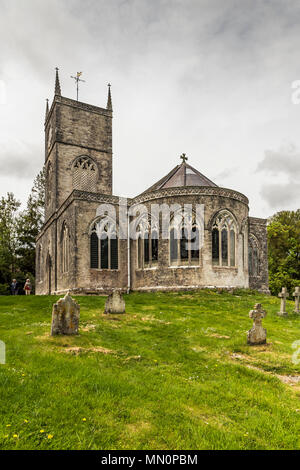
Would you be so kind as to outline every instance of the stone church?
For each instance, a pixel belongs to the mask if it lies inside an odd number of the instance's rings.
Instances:
[[[182,162],[147,190],[134,198],[122,200],[113,194],[112,171],[112,105],[110,85],[108,91],[107,107],[103,108],[67,98],[62,96],[58,73],[56,69],[55,94],[50,110],[47,102],[45,122],[45,158],[46,182],[45,223],[37,239],[36,254],[36,294],[61,294],[69,290],[75,294],[105,294],[116,288],[125,291],[133,290],[146,291],[208,288],[252,288],[268,293],[268,276],[266,219],[249,217],[249,202],[246,196],[237,191],[218,186],[186,162],[186,157],[182,155]],[[188,224],[180,217],[171,217],[168,237],[161,237],[163,219],[133,211],[142,204],[151,214],[152,204],[166,207],[187,205],[192,208],[190,220]],[[121,212],[124,220],[124,208],[128,227],[131,222],[136,222],[136,237],[120,236],[119,231]],[[114,209],[116,216],[113,223],[106,223],[110,215],[99,210],[104,205]],[[195,208],[200,205],[203,209],[203,223],[199,224],[194,216]],[[202,244],[192,248],[189,240],[200,233]]]

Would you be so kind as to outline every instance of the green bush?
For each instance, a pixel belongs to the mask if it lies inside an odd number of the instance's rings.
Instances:
[[[0,295],[9,295],[10,293],[10,288],[8,284],[0,284]]]
[[[269,278],[269,287],[272,295],[277,296],[280,291],[281,291],[282,287],[286,287],[288,291],[290,300],[291,299],[293,299],[293,295],[294,289],[296,286],[300,286],[300,280],[296,279],[292,279],[290,275],[286,272],[281,272],[281,271],[274,273],[270,273]]]

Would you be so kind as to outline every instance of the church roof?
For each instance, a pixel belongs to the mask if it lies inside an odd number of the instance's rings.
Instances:
[[[178,165],[174,168],[164,177],[145,191],[143,192],[145,193],[165,188],[177,187],[194,186],[210,186],[217,187],[217,185],[197,170],[188,164],[184,161]]]

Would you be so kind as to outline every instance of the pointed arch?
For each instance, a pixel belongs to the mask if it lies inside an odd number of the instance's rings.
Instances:
[[[117,227],[115,221],[107,215],[94,220],[89,229],[90,248],[90,269],[113,270],[118,270],[119,266],[119,240],[117,234]]]
[[[157,219],[147,213],[143,213],[138,219],[136,225],[136,229],[137,235],[136,239],[137,255],[137,269],[153,268],[157,266],[158,262],[159,236],[159,223]]]
[[[212,265],[216,267],[236,267],[236,258],[238,226],[235,216],[231,212],[226,209],[217,212],[211,220],[211,234],[212,256]]]
[[[259,276],[260,274],[260,246],[257,238],[251,232],[249,235],[248,257],[248,262],[249,276]]]
[[[46,176],[45,189],[45,193],[46,205],[48,205],[51,203],[52,195],[52,183],[53,167],[51,161],[49,161],[46,167]]]
[[[73,189],[75,189],[92,192],[96,192],[99,175],[97,164],[95,163],[93,159],[87,156],[79,156],[73,161],[72,168],[72,175]]]
[[[37,255],[36,272],[36,277],[38,281],[40,281],[42,276],[42,244],[39,244],[37,247]]]
[[[64,221],[62,225],[60,241],[61,255],[61,272],[66,274],[69,270],[70,256],[70,234],[69,229],[65,221]]]
[[[48,251],[46,259],[47,280],[48,288],[48,294],[51,295],[52,287],[52,258],[50,252],[51,251]]]
[[[171,266],[196,266],[200,265],[201,245],[201,229],[200,224],[197,220],[195,212],[191,209],[183,214],[181,210],[176,213],[175,212],[171,218],[169,241],[169,261]]]

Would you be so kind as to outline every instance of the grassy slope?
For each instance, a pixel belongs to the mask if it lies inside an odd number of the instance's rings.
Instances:
[[[271,297],[247,294],[237,296],[206,291],[191,293],[132,294],[126,297],[126,315],[102,316],[105,297],[77,297],[81,307],[81,324],[80,335],[76,337],[50,337],[51,307],[56,297],[0,297],[0,338],[7,344],[7,364],[0,367],[0,449],[275,449],[300,448],[300,387],[282,383],[275,375],[299,375],[299,367],[291,362],[292,342],[300,338],[300,317],[292,314],[287,319],[276,316],[280,300]],[[252,323],[247,314],[256,301],[260,301],[269,314],[263,323],[268,331],[268,346],[252,347],[246,345],[246,331]],[[82,348],[77,355],[67,351],[72,347]],[[288,308],[291,313],[293,304],[289,301]],[[252,365],[262,370],[253,369],[246,366]]]

